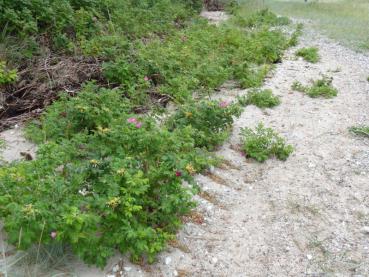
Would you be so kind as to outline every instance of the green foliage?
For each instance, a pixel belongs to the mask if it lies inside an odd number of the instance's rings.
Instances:
[[[332,98],[336,96],[338,92],[337,89],[332,86],[332,84],[333,78],[331,77],[329,78],[325,76],[322,77],[324,78],[314,81],[312,85],[308,90],[307,93],[310,97],[315,98],[319,97],[328,98]]]
[[[320,59],[318,52],[318,48],[314,47],[310,47],[308,48],[303,48],[299,49],[296,53],[296,56],[302,57],[305,60],[312,63],[317,63]]]
[[[173,238],[173,234],[181,224],[180,217],[189,211],[193,206],[191,199],[192,189],[182,186],[182,181],[186,180],[191,183],[193,174],[212,164],[213,158],[207,151],[196,147],[197,126],[176,126],[171,130],[157,124],[152,117],[132,114],[117,92],[104,89],[98,89],[90,83],[78,96],[67,100],[65,96],[58,102],[51,106],[41,119],[38,128],[33,124],[31,137],[38,141],[42,139],[46,142],[39,146],[37,160],[19,163],[0,169],[0,215],[4,220],[9,242],[23,249],[29,248],[32,244],[40,241],[44,244],[63,243],[71,246],[74,252],[86,262],[103,266],[116,249],[123,253],[129,253],[135,260],[144,255],[151,261],[164,246],[166,241]],[[232,122],[228,115],[237,107],[227,107],[224,112],[226,119],[217,125],[225,128]],[[202,126],[202,130],[210,135],[211,131]],[[222,120],[222,115],[218,115],[218,121]]]
[[[362,136],[369,138],[369,126],[368,126],[362,125],[364,126],[354,126],[348,129],[351,131],[351,132],[357,135]]]
[[[82,1],[68,0],[3,0],[0,6],[0,26],[4,26],[3,33],[23,39],[38,41],[38,36],[46,34],[53,48],[70,51],[81,42],[85,43],[91,39],[96,40],[96,37],[103,35],[124,35],[132,38],[173,32],[177,27],[174,23],[180,26],[194,13],[194,9],[201,10],[201,4],[199,0],[186,1],[176,0],[160,0],[156,1],[146,0],[141,1],[129,0],[118,1],[114,0],[86,0]]]
[[[292,34],[289,40],[288,45],[292,47],[293,46],[297,46],[298,42],[298,38],[300,37],[302,33],[303,25],[304,24],[300,23],[298,25],[297,23],[296,29]]]
[[[299,82],[294,82],[292,86],[292,89],[298,91],[306,93],[309,96],[313,98],[321,97],[326,98],[331,98],[336,97],[338,93],[337,89],[332,86],[332,84],[333,78],[331,77],[323,76],[322,79],[312,81],[312,85],[310,87],[304,86]]]
[[[276,24],[267,19],[257,28],[245,31],[233,25],[213,26],[193,14],[201,9],[201,0],[120,1],[112,0],[15,1],[5,0],[0,7],[0,24],[7,26],[5,32],[19,39],[25,37],[36,45],[40,37],[50,39],[51,52],[60,48],[104,61],[103,73],[108,83],[104,89],[93,83],[88,83],[73,97],[63,93],[42,116],[27,128],[27,137],[40,144],[36,160],[19,162],[0,168],[0,213],[9,242],[21,249],[27,249],[38,243],[45,245],[67,245],[85,262],[103,267],[116,250],[130,255],[134,261],[146,256],[150,263],[172,237],[181,224],[181,217],[192,209],[193,175],[216,162],[210,151],[222,143],[228,136],[234,117],[239,116],[241,108],[238,104],[200,100],[229,79],[236,79],[243,87],[260,86],[272,63],[280,62],[283,51],[288,45],[286,37],[279,31],[270,31],[269,27]],[[178,110],[163,123],[159,124],[154,111],[146,115],[138,115],[134,113],[138,105],[147,105],[150,97],[165,94],[177,104]],[[260,22],[262,16],[271,17],[270,12],[257,16]],[[192,101],[194,90],[200,99]],[[182,181],[187,181],[191,186],[184,186]]]
[[[277,26],[286,25],[290,24],[290,20],[286,17],[280,17],[275,14],[269,10],[268,9],[264,9],[259,11],[248,16],[244,16],[243,14],[237,14],[233,19],[236,24],[242,27],[246,27],[251,28],[263,26]]]
[[[193,137],[196,147],[211,149],[221,144],[228,137],[230,128],[233,123],[234,117],[239,117],[241,112],[240,108],[237,104],[229,103],[225,101],[217,102],[219,101],[204,101],[190,103],[181,106],[179,110],[167,120],[167,126],[172,130],[190,127],[194,130]]]
[[[132,108],[127,99],[122,97],[122,92],[118,90],[111,90],[100,88],[89,82],[78,95],[78,97],[71,97],[66,94],[61,94],[59,100],[49,107],[46,114],[42,116],[41,120],[29,125],[26,131],[28,138],[37,143],[47,142],[51,140],[56,140],[69,139],[73,138],[76,134],[81,133],[89,134],[95,130],[100,126],[105,128],[117,117],[122,113],[130,113]]]
[[[241,87],[253,87],[260,86],[272,63],[280,61],[283,51],[286,47],[286,39],[280,31],[256,30],[246,34],[241,30],[227,26],[219,27],[208,25],[205,21],[201,20],[187,28],[166,39],[154,39],[148,43],[138,43],[137,48],[132,54],[119,56],[113,61],[104,64],[104,74],[109,81],[122,86],[129,91],[135,91],[131,97],[137,96],[137,89],[143,93],[155,91],[161,94],[166,94],[180,101],[184,101],[190,98],[193,90],[208,93],[221,85],[227,80],[233,78],[240,82]],[[148,88],[140,86],[146,76]]]
[[[247,157],[253,158],[260,162],[263,162],[270,157],[274,156],[281,160],[286,160],[293,151],[293,147],[291,145],[287,145],[284,139],[276,133],[273,129],[269,128],[265,128],[263,124],[259,122],[259,124],[254,130],[249,128],[243,128],[241,132],[242,138],[242,148],[245,153]]]
[[[270,108],[276,106],[280,104],[280,100],[278,96],[274,96],[272,92],[272,90],[268,89],[263,90],[257,89],[255,89],[248,92],[247,96],[241,97],[238,98],[239,102],[242,106],[253,105],[254,105],[260,108]]]
[[[294,83],[293,83],[291,88],[296,91],[302,92],[306,92],[310,89],[308,87],[304,86],[299,82],[298,81],[294,81]]]
[[[17,70],[13,69],[14,70],[8,70],[6,67],[6,63],[2,61],[0,61],[0,86],[10,84],[16,81],[17,79]]]

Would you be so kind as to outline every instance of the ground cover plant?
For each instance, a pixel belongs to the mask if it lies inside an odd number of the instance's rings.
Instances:
[[[300,49],[296,52],[296,56],[301,57],[305,60],[312,63],[316,63],[318,62],[320,58],[318,52],[318,48],[314,47],[310,47],[306,48],[302,48]]]
[[[0,86],[10,84],[16,81],[17,77],[17,71],[13,69],[11,70],[7,69],[6,66],[5,62],[1,61],[0,62]]]
[[[210,25],[195,14],[199,11],[199,1],[162,0],[158,1],[73,1],[65,0],[57,4],[53,1],[37,10],[40,1],[26,2],[17,9],[14,5],[20,1],[6,2],[8,14],[1,14],[0,23],[7,22],[5,35],[17,41],[24,41],[19,56],[11,52],[3,54],[12,63],[32,57],[41,60],[45,47],[54,54],[69,56],[80,55],[83,60],[98,61],[98,79],[57,94],[58,100],[48,107],[43,115],[27,127],[27,136],[39,146],[37,159],[16,163],[0,168],[0,215],[10,243],[21,249],[27,249],[36,244],[52,245],[57,244],[66,245],[87,263],[103,267],[116,250],[130,255],[135,262],[143,258],[151,263],[181,225],[181,217],[193,209],[192,194],[196,192],[192,176],[218,161],[211,152],[227,138],[234,118],[239,116],[241,108],[237,103],[203,100],[227,79],[235,79],[244,87],[259,85],[273,63],[280,61],[284,49],[288,48],[288,38],[279,30],[270,30],[269,19],[252,29],[244,30],[239,25],[227,24],[218,27]],[[162,122],[159,114],[170,100],[176,105],[176,111]],[[263,21],[262,16],[277,18],[269,12],[257,16],[257,21]],[[10,12],[15,14],[13,21],[7,19]],[[42,11],[45,16],[38,20]],[[46,44],[42,38],[49,38]],[[32,44],[35,48],[26,48]],[[187,180],[188,186],[182,184]]]
[[[293,83],[292,88],[294,90],[305,93],[309,96],[313,98],[321,97],[326,98],[331,98],[336,97],[338,93],[337,89],[332,86],[332,84],[333,78],[325,76],[321,77],[323,78],[313,81],[311,86],[305,86],[301,84],[301,83],[297,81]]]
[[[260,122],[255,129],[247,128],[243,128],[241,131],[242,149],[246,156],[253,158],[260,162],[263,162],[269,158],[273,157],[273,156],[281,160],[286,160],[293,151],[293,147],[285,142],[285,139],[283,138],[271,128],[267,128]]]
[[[238,98],[239,102],[242,106],[253,105],[254,105],[260,108],[270,108],[279,105],[281,101],[279,97],[274,95],[273,94],[272,90],[268,89],[261,90],[259,89],[254,89],[250,91],[249,91],[246,96],[240,97]]]
[[[298,23],[300,24],[297,24],[295,31],[293,32],[289,40],[289,43],[288,41],[289,46],[297,46],[299,41],[298,40],[302,33],[303,28],[303,24],[302,23]]]
[[[368,126],[362,125],[364,126],[355,126],[350,128],[349,130],[353,133],[357,135],[367,137],[369,138],[369,126]]]

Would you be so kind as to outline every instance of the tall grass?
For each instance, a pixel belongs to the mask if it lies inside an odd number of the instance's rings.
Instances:
[[[356,50],[369,51],[369,0],[308,0],[308,4],[302,0],[242,0],[250,10],[257,8],[266,7],[281,15],[297,18],[307,19],[311,19],[316,28],[323,31],[330,37]]]

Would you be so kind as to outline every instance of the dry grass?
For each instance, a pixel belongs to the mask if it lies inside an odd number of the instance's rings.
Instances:
[[[308,5],[301,0],[297,1],[293,0],[288,1],[284,0],[265,0],[265,5],[277,13],[283,15],[296,18],[309,19],[313,20],[316,28],[325,32],[328,36],[349,46],[356,50],[369,51],[369,0],[336,0],[324,1],[308,0]]]

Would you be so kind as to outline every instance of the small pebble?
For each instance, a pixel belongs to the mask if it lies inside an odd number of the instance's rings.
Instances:
[[[178,273],[175,269],[173,272],[173,276],[178,276]]]
[[[314,257],[310,254],[307,254],[307,259],[310,260]]]
[[[172,260],[171,257],[166,257],[165,260],[165,264],[168,265],[170,264]]]
[[[114,274],[115,273],[119,271],[119,265],[115,265],[112,270]]]
[[[124,269],[123,267],[124,271],[128,272],[131,271],[132,268],[130,267],[124,267]]]
[[[215,257],[212,258],[212,263],[215,264],[218,262],[218,259]]]

